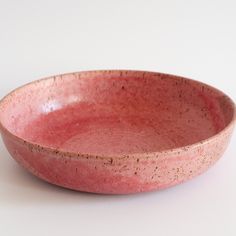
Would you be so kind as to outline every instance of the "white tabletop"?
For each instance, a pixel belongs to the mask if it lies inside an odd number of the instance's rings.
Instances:
[[[181,75],[208,83],[224,91],[236,101],[236,13],[236,2],[228,0],[211,1],[157,0],[133,1],[93,0],[63,0],[18,1],[10,0],[0,0],[0,96],[2,97],[11,90],[23,84],[45,76],[73,71],[99,69],[133,69],[158,71]],[[156,235],[196,236],[203,235],[236,235],[236,130],[229,147],[220,161],[206,173],[184,184],[162,191],[142,194],[122,196],[107,196],[82,193],[63,189],[46,183],[29,174],[10,157],[1,141],[0,146],[0,236],[82,235]]]

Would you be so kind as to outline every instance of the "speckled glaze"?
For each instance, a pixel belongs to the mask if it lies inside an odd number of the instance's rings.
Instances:
[[[153,72],[112,70],[110,71],[97,71],[79,72],[55,76],[33,82],[15,90],[0,101],[0,123],[1,133],[5,144],[12,157],[33,174],[44,180],[57,185],[72,189],[89,192],[111,194],[124,194],[162,189],[178,184],[202,173],[215,163],[222,155],[229,142],[235,119],[235,106],[231,99],[217,89],[202,83],[177,76]]]

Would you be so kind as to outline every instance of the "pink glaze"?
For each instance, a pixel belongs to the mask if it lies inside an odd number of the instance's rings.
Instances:
[[[112,71],[95,71],[66,74],[52,77],[34,82],[17,89],[5,97],[0,104],[0,125],[3,139],[9,152],[18,162],[35,175],[51,183],[69,188],[88,192],[121,194],[147,191],[169,187],[187,180],[205,171],[218,160],[223,153],[229,141],[233,128],[235,117],[235,107],[232,101],[223,93],[205,84],[195,81],[176,76],[152,72],[111,70]]]

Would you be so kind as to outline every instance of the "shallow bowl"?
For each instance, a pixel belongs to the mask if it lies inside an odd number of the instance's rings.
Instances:
[[[235,106],[231,99],[219,90],[202,83],[177,76],[152,72],[116,70],[98,71],[79,72],[54,76],[33,82],[15,90],[0,101],[0,125],[2,137],[9,152],[15,160],[36,176],[51,183],[68,188],[88,192],[112,194],[124,194],[162,189],[178,184],[202,173],[215,163],[222,155],[230,139],[235,119]]]

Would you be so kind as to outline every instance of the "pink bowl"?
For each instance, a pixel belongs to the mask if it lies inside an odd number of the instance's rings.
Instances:
[[[110,70],[112,71],[98,71],[80,72],[60,75],[33,82],[15,90],[5,97],[0,103],[0,124],[3,140],[10,154],[23,166],[35,175],[51,183],[72,189],[89,192],[123,194],[161,189],[175,185],[198,175],[206,170],[218,160],[223,153],[230,139],[236,115],[234,104],[231,99],[220,91],[203,83],[172,75],[158,73],[138,71]]]

